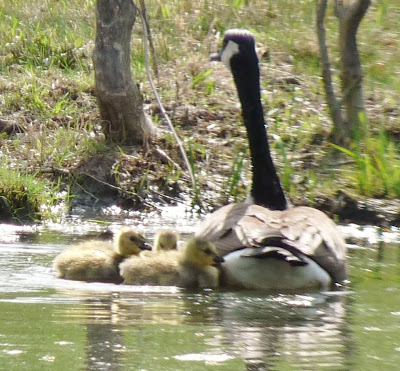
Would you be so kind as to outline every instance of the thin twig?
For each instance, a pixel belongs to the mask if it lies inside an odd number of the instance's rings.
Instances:
[[[176,141],[179,148],[184,161],[189,173],[192,184],[193,190],[196,192],[197,187],[195,178],[189,161],[181,141],[176,132],[169,117],[166,112],[161,101],[154,84],[151,74],[149,66],[148,40],[147,28],[143,13],[139,8],[138,11],[142,20],[142,26],[144,37],[144,48],[145,64],[146,68],[147,76],[155,97],[160,109],[162,115],[166,121]]]
[[[148,202],[142,197],[140,196],[136,193],[123,189],[120,187],[116,186],[97,178],[94,176],[86,172],[82,172],[79,174],[82,174],[94,180],[99,183],[108,187],[114,190],[118,191],[122,194],[125,194],[129,196],[136,197],[143,203],[147,205],[148,206],[156,206]],[[78,184],[85,192],[91,195],[96,198],[94,195],[89,192],[86,191],[82,186]]]
[[[141,11],[142,17],[142,21],[144,18],[144,20],[146,27],[148,39],[152,56],[154,71],[155,74],[157,79],[159,79],[159,72],[158,67],[153,40],[148,20],[147,11],[146,5],[144,0],[140,0]]]

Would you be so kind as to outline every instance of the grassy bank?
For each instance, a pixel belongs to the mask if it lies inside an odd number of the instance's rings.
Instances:
[[[213,206],[231,200],[239,200],[245,196],[250,172],[245,136],[235,91],[230,74],[223,66],[210,63],[207,56],[218,47],[223,30],[234,27],[248,28],[255,33],[261,59],[263,98],[273,152],[286,190],[294,202],[312,204],[318,195],[333,195],[339,188],[364,197],[400,197],[399,113],[400,7],[400,0],[374,2],[359,30],[359,44],[365,75],[365,96],[369,117],[355,144],[348,152],[328,145],[331,124],[327,112],[319,70],[319,62],[314,23],[315,1],[244,1],[236,0],[214,1],[162,1],[148,0],[147,5],[160,74],[157,84],[158,90],[193,162],[205,206]],[[0,168],[11,173],[2,179],[13,179],[16,175],[34,177],[35,191],[27,194],[43,193],[47,198],[29,197],[37,216],[42,214],[41,204],[50,205],[69,200],[72,185],[79,184],[81,175],[79,171],[87,159],[106,151],[93,90],[94,83],[91,57],[95,33],[95,0],[6,1],[0,0],[0,123],[4,130],[1,136]],[[166,192],[170,198],[188,190],[189,182],[185,172],[171,162],[160,161],[159,157],[131,148],[117,149],[110,171],[120,195],[133,199],[135,206],[149,199],[166,200],[159,195]],[[141,26],[135,24],[132,40],[132,69],[135,79],[141,83],[147,110],[160,129],[160,137],[154,145],[166,152],[177,164],[181,163],[179,153],[158,113],[145,73]],[[327,19],[328,38],[336,81],[338,76],[337,41],[337,22],[330,8]],[[2,198],[9,194],[14,182],[2,181],[0,192]]]

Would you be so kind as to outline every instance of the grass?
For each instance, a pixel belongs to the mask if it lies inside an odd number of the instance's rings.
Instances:
[[[319,193],[335,193],[335,187],[346,188],[369,197],[395,198],[400,196],[398,181],[399,158],[398,131],[399,126],[398,101],[400,90],[398,69],[399,47],[400,0],[374,2],[361,25],[358,36],[359,48],[364,69],[364,86],[368,117],[368,130],[345,155],[354,160],[340,170],[345,176],[338,183],[332,182],[332,171],[318,165],[332,153],[328,145],[331,126],[321,83],[319,61],[314,22],[315,2],[286,0],[274,2],[237,0],[209,1],[146,1],[160,74],[157,88],[178,131],[191,154],[200,196],[205,203],[212,205],[243,198],[250,184],[250,163],[242,153],[246,141],[236,94],[229,71],[223,65],[210,63],[207,57],[220,46],[222,32],[233,27],[249,28],[255,35],[261,61],[262,95],[274,158],[286,189],[293,198],[306,193],[310,204]],[[100,119],[93,90],[94,78],[91,56],[95,35],[95,0],[52,0],[12,1],[0,0],[0,121],[20,126],[22,132],[10,135],[2,133],[0,155],[6,179],[28,176],[43,182],[43,189],[68,189],[69,175],[59,181],[60,171],[73,175],[82,160],[104,150],[104,138],[100,129]],[[145,195],[153,192],[154,179],[159,179],[165,189],[174,183],[175,191],[186,192],[187,178],[168,163],[159,170],[147,166],[142,179],[128,183],[135,173],[126,156],[114,167],[122,180],[116,184],[127,191],[135,190]],[[141,27],[136,23],[132,38],[132,69],[134,77],[141,84],[147,110],[157,122],[158,111],[145,75]],[[336,84],[338,78],[337,21],[330,6],[326,19],[327,37]],[[157,143],[179,164],[179,153],[165,132],[164,124],[160,119],[161,138]],[[297,79],[299,84],[293,85],[283,82],[289,77]],[[148,161],[148,157],[140,155],[135,162]]]
[[[354,160],[357,168],[343,169],[344,174],[348,176],[351,183],[355,185],[356,191],[360,194],[370,197],[397,198],[400,194],[400,152],[394,141],[391,141],[382,128],[377,136],[370,136],[367,131],[362,135],[358,139],[354,145],[355,149],[351,150],[332,144],[333,147]]]
[[[10,170],[4,163],[0,167],[0,220],[6,220],[11,219],[22,222],[36,221],[41,219],[52,218],[52,209],[59,203],[61,196],[58,184],[44,181],[34,174],[24,174],[17,169]]]

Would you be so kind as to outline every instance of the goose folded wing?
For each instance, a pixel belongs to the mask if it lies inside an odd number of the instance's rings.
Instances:
[[[195,237],[198,238],[213,242],[216,246],[218,255],[223,256],[228,253],[246,246],[248,242],[246,236],[244,236],[237,224],[246,214],[246,212],[250,205],[245,203],[237,203],[224,206],[208,216],[200,225],[195,233]]]
[[[342,282],[347,277],[346,250],[346,245],[344,240],[333,221],[327,217],[324,213],[318,210],[307,207],[298,207],[282,212],[275,212],[267,209],[257,210],[256,218],[261,221],[259,228],[248,229],[245,233],[252,239],[251,246],[278,246],[286,249],[296,256],[304,255],[312,259],[331,275],[332,279],[336,282]]]
[[[245,249],[241,256],[241,257],[245,258],[268,259],[274,259],[286,261],[288,263],[293,266],[304,266],[308,264],[306,260],[302,256],[301,254],[294,254],[288,249],[282,248],[275,246],[265,246],[257,248],[249,249]]]

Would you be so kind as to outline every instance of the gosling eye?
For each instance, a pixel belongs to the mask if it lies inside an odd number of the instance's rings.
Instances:
[[[206,255],[212,255],[213,254],[211,250],[208,248],[204,250],[203,250]]]
[[[130,240],[133,242],[137,243],[138,242],[143,242],[144,240],[145,239],[135,236],[130,236]]]

